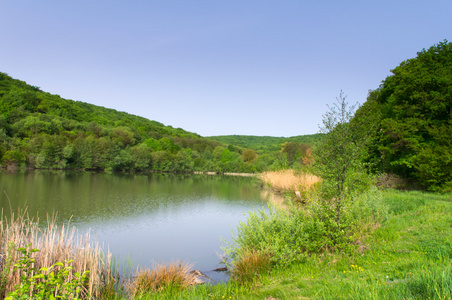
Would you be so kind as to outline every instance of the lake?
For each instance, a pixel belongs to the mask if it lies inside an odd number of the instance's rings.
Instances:
[[[41,220],[46,218],[46,214],[57,212],[57,223],[64,224],[69,221],[78,228],[79,234],[91,230],[91,236],[112,253],[119,265],[124,264],[151,268],[154,263],[168,262],[178,260],[195,264],[194,268],[210,274],[210,270],[220,267],[218,253],[222,253],[220,237],[231,242],[231,233],[241,221],[246,220],[246,213],[251,210],[266,207],[267,197],[259,188],[256,179],[248,177],[214,175],[147,174],[113,174],[71,171],[0,171],[0,205],[8,216],[10,209],[16,211],[28,206],[28,211],[31,216],[39,215]]]

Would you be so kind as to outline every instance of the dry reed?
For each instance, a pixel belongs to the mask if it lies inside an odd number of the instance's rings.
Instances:
[[[143,293],[149,293],[162,290],[167,287],[181,289],[195,284],[196,275],[191,273],[192,265],[187,264],[183,264],[180,262],[174,262],[167,264],[156,264],[152,270],[146,269],[139,271],[137,275],[128,283],[128,290],[133,297]]]
[[[255,250],[251,250],[245,249],[241,254],[240,258],[234,262],[233,269],[231,270],[231,274],[232,278],[238,282],[244,283],[251,281],[260,277],[264,272],[269,272],[270,268],[270,258],[271,258],[269,254],[262,253]]]
[[[260,178],[274,189],[278,191],[293,191],[291,192],[300,191],[308,191],[314,187],[319,181],[320,183],[320,178],[314,175],[306,173],[301,173],[297,174],[292,170],[281,170],[279,171],[271,171],[262,173]]]
[[[57,262],[62,262],[73,260],[71,264],[73,268],[72,273],[69,274],[67,281],[74,279],[73,275],[76,271],[81,274],[85,271],[89,270],[89,279],[84,288],[85,299],[89,293],[90,298],[99,296],[99,292],[108,274],[110,267],[110,254],[104,255],[97,243],[91,243],[89,233],[80,236],[75,229],[68,224],[59,227],[55,222],[55,217],[48,217],[47,222],[45,227],[40,226],[38,218],[34,219],[30,218],[26,211],[20,213],[12,213],[8,219],[1,211],[0,238],[1,272],[1,279],[3,284],[0,298],[14,289],[14,287],[20,283],[20,271],[13,271],[14,265],[19,259],[21,254],[15,250],[20,247],[25,247],[30,243],[32,248],[36,248],[41,251],[30,254],[35,260],[34,268],[39,269],[43,267],[49,267]]]

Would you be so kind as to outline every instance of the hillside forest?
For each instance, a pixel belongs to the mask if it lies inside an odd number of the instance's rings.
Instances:
[[[98,170],[103,171],[124,171],[185,172],[202,171],[251,173],[292,168],[297,169],[308,169],[315,160],[312,149],[323,134],[310,135],[288,138],[245,136],[238,135],[205,137],[140,117],[78,101],[64,99],[57,95],[52,95],[22,81],[12,78],[5,73],[0,73],[0,164],[4,167]],[[356,140],[362,140],[361,134],[366,134],[365,157],[364,163],[368,172],[378,175],[388,173],[413,181],[420,188],[436,191],[452,191],[452,44],[446,40],[419,52],[415,58],[408,59],[392,70],[392,74],[382,81],[379,87],[370,91],[366,101],[354,111],[349,126],[356,134]]]
[[[71,169],[110,171],[192,172],[197,171],[226,172],[242,172],[251,173],[285,168],[298,167],[309,162],[309,151],[312,138],[302,139],[296,137],[291,139],[273,137],[264,149],[254,142],[241,147],[231,141],[208,139],[182,129],[169,126],[134,115],[78,101],[64,99],[57,95],[52,95],[22,81],[12,78],[4,73],[0,73],[0,164],[7,168]]]

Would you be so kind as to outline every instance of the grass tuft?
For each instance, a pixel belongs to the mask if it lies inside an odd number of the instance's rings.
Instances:
[[[173,263],[155,265],[152,270],[146,269],[139,272],[132,281],[128,283],[128,290],[133,297],[146,293],[161,291],[167,288],[179,290],[195,284],[195,275],[190,273],[193,265],[183,264],[180,262],[171,262]]]
[[[255,250],[250,250],[248,249],[241,252],[240,257],[234,263],[233,268],[231,272],[231,277],[239,283],[244,283],[253,281],[259,278],[264,274],[270,272],[270,255],[265,253],[259,252]]]

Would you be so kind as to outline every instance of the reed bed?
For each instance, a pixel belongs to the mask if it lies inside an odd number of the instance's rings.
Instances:
[[[0,300],[16,286],[19,284],[21,275],[19,271],[14,271],[14,264],[18,262],[22,254],[15,250],[21,247],[27,247],[30,243],[32,248],[36,248],[41,251],[35,252],[31,255],[35,260],[34,267],[38,270],[43,267],[49,267],[58,262],[63,262],[73,260],[71,264],[72,270],[67,279],[69,281],[75,278],[73,274],[77,272],[81,274],[85,271],[90,271],[88,278],[88,282],[85,284],[83,294],[85,299],[97,298],[102,287],[109,278],[110,266],[110,254],[102,252],[98,244],[90,242],[90,234],[79,235],[74,227],[69,224],[58,226],[55,221],[55,217],[47,217],[46,226],[40,226],[39,218],[30,218],[26,211],[19,213],[11,213],[10,217],[6,217],[2,210],[0,220],[1,218],[0,230],[1,282]]]
[[[294,170],[282,170],[278,171],[270,171],[262,173],[260,177],[265,183],[269,185],[274,189],[278,191],[286,191],[297,192],[295,191],[303,192],[311,190],[316,184],[320,182],[320,178],[314,175],[307,173],[295,173]]]

